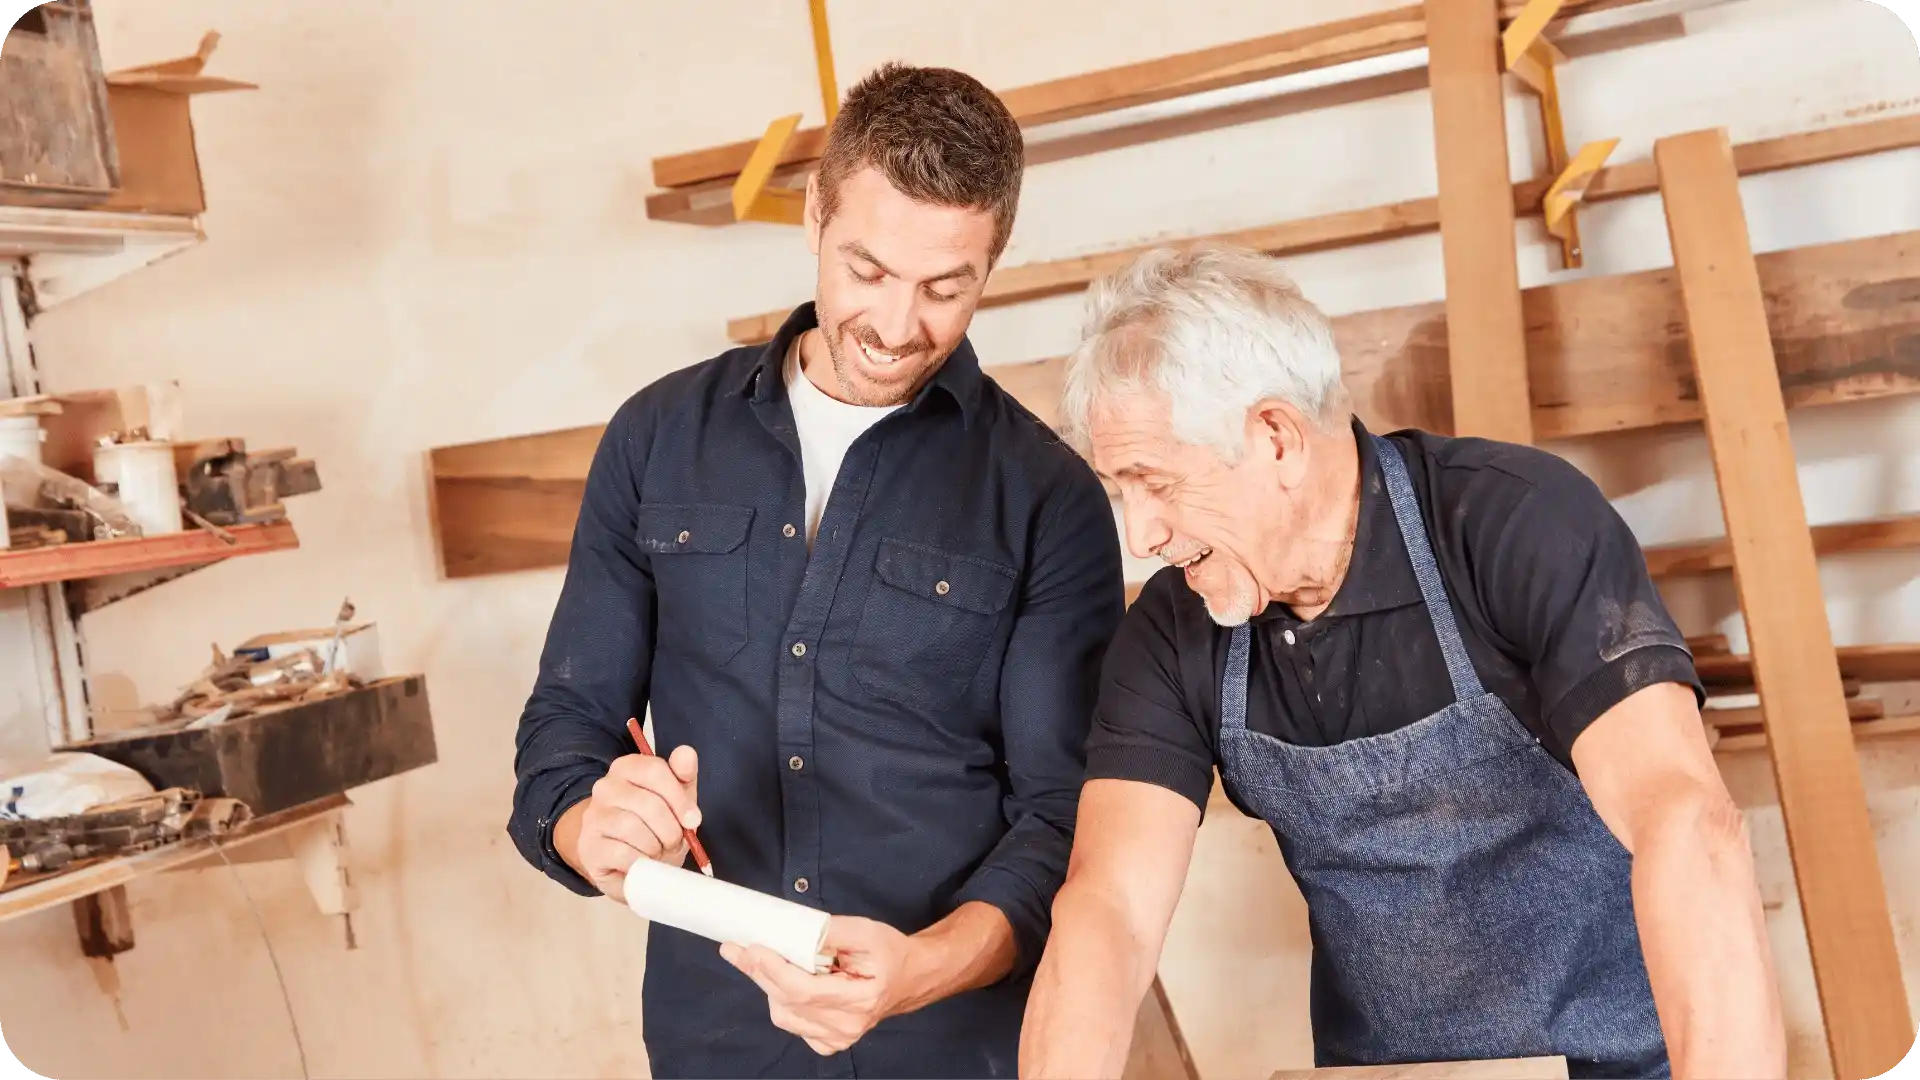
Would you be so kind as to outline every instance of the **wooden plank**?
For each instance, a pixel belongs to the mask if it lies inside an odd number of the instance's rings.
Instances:
[[[127,893],[123,884],[77,899],[71,904],[83,956],[96,958],[108,958],[131,949],[135,943]]]
[[[209,563],[235,557],[298,548],[298,538],[291,523],[284,521],[258,525],[236,526],[226,529],[235,542],[229,545],[212,532],[194,529],[168,535],[79,542],[42,548],[0,553],[0,589]]]
[[[1757,706],[1736,708],[1706,708],[1701,710],[1703,721],[1712,726],[1724,729],[1733,728],[1757,727],[1763,724],[1762,710]],[[1854,723],[1882,719],[1885,714],[1884,704],[1878,698],[1847,698],[1846,709],[1849,721]]]
[[[1122,1080],[1198,1080],[1199,1075],[1174,1014],[1170,1000],[1157,974],[1141,1003],[1127,1062],[1122,1073]]]
[[[1523,294],[1536,437],[1567,438],[1698,421],[1702,414],[1687,351],[1679,294],[1673,271],[1662,270],[1541,285]],[[1920,391],[1920,231],[1771,253],[1758,259],[1781,384],[1790,409]],[[434,450],[431,481],[438,545],[450,577],[564,565],[588,465],[602,428],[594,426]],[[1445,434],[1451,427],[1444,306],[1434,303],[1343,316],[1332,320],[1347,387],[1362,420],[1377,432],[1411,426]],[[989,375],[1047,423],[1056,418],[1064,361],[1054,358],[987,368]]]
[[[1413,5],[1038,83],[1001,92],[999,96],[1023,128],[1099,114],[1420,48],[1427,43],[1423,7]],[[652,159],[653,179],[656,187],[671,188],[738,175],[757,140],[742,141]],[[825,145],[825,128],[815,127],[798,131],[779,160],[782,165],[816,161]],[[1630,6],[1645,0],[1567,0],[1560,17]],[[1499,6],[1502,19],[1516,17],[1526,5],[1518,0],[1509,0]]]
[[[1753,652],[1751,667],[1764,705],[1765,725],[1835,1076],[1874,1077],[1891,1069],[1912,1045],[1914,1033],[1862,781],[1843,702],[1840,665],[1827,662],[1834,651],[1786,419],[1786,401],[1775,373],[1762,280],[1751,251],[1732,147],[1723,129],[1662,138],[1654,150],[1709,443],[1734,556],[1736,584]]]
[[[1824,669],[1835,669],[1837,678],[1858,680],[1867,683],[1920,680],[1920,644],[1877,644],[1844,646],[1819,655],[1820,659],[1807,661]],[[1757,679],[1751,654],[1721,654],[1695,655],[1695,669],[1708,688],[1759,684],[1764,689],[1765,683]],[[1751,637],[1752,612],[1748,611],[1749,633]],[[1831,661],[1824,659],[1829,654],[1835,658]]]
[[[1825,524],[1811,529],[1814,551],[1820,556],[1870,551],[1920,547],[1920,514],[1867,521]],[[1644,552],[1650,574],[1654,579],[1705,574],[1733,569],[1733,548],[1725,538],[1712,540],[1677,543],[1646,548]]]
[[[1427,0],[1428,40],[1441,239],[1445,276],[1454,429],[1460,434],[1531,444],[1533,435],[1527,379],[1527,342],[1522,314],[1499,48],[1499,21],[1495,0]]]
[[[1388,1065],[1335,1067],[1274,1071],[1268,1080],[1563,1080],[1570,1074],[1564,1056],[1555,1055],[1542,1057],[1414,1063]]]
[[[1247,248],[1278,256],[1301,254],[1427,233],[1439,228],[1439,200],[1427,197],[1181,240],[1169,240],[1085,256],[1002,268],[993,274],[983,292],[981,307],[994,307],[1080,291],[1100,277],[1126,266],[1141,254],[1159,247],[1213,244]],[[1920,115],[1888,118],[1746,143],[1735,148],[1741,175],[1754,175],[1920,145]],[[1657,192],[1657,177],[1651,159],[1621,164],[1595,173],[1582,199],[1586,204]],[[727,327],[728,340],[745,345],[769,340],[790,313],[789,308],[731,320]],[[1538,215],[1553,177],[1518,182],[1512,186],[1515,214]]]
[[[451,578],[561,565],[566,562],[587,472],[604,427],[598,425],[529,436],[433,449],[429,453],[430,487],[434,525],[444,573]]]
[[[1855,743],[1912,735],[1920,731],[1920,716],[1903,716],[1858,722],[1850,725],[1849,734]],[[1747,734],[1723,736],[1714,746],[1714,753],[1750,751],[1770,748],[1764,731]]]
[[[1038,131],[1026,142],[1025,163],[1030,167],[1214,130],[1425,89],[1428,85],[1428,69],[1424,65],[1168,116],[1099,128],[1091,131],[1048,137]],[[648,219],[711,226],[730,224],[733,220],[729,198],[733,176],[652,192],[644,200]],[[1569,57],[1591,56],[1686,36],[1686,21],[1679,15],[1668,15],[1616,26],[1557,37],[1554,43]],[[773,187],[802,189],[815,161],[781,165],[770,182]]]

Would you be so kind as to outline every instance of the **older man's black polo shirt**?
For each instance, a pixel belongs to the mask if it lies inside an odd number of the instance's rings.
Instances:
[[[658,380],[624,403],[610,422],[589,472],[565,581],[519,732],[511,834],[524,858],[576,892],[595,892],[552,851],[553,820],[586,795],[614,758],[635,752],[624,723],[650,707],[661,754],[685,743],[698,749],[702,840],[719,878],[833,913],[873,918],[912,934],[971,900],[995,905],[1012,923],[1020,959],[1008,979],[882,1023],[847,1052],[825,1058],[770,1024],[765,994],[719,957],[717,944],[663,926],[652,926],[641,1003],[655,1076],[1012,1076],[1023,1006],[1068,859],[1101,656],[1120,619],[1125,594],[1111,506],[1092,470],[981,370],[964,341],[914,400],[874,424],[851,445],[839,469],[809,554],[801,452],[781,370],[789,343],[816,323],[807,303],[767,346],[736,349]]]
[[[1641,549],[1625,524],[1590,479],[1559,457],[1532,447],[1403,431],[1389,435],[1403,455],[1457,622],[1480,680],[1571,769],[1571,745],[1590,723],[1629,694],[1660,681],[1686,682],[1701,694],[1691,655],[1650,579]],[[1361,501],[1350,567],[1329,608],[1309,623],[1278,603],[1254,618],[1248,693],[1248,727],[1296,745],[1325,746],[1394,731],[1440,710],[1452,701],[1447,669],[1397,526],[1377,456],[1364,427],[1354,421],[1361,467]],[[1220,691],[1230,632],[1214,623],[1176,568],[1156,573],[1129,611],[1109,651],[1088,751],[1089,777],[1145,781],[1173,789],[1205,807],[1216,759]]]

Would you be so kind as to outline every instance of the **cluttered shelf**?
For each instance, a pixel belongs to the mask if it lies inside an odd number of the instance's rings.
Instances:
[[[194,836],[134,854],[106,856],[69,864],[48,872],[17,868],[20,858],[8,860],[11,872],[0,878],[0,923],[97,894],[139,878],[169,871],[217,864],[216,847],[233,862],[249,861],[260,852],[248,852],[243,856],[238,850],[275,838],[286,839],[291,832],[341,813],[351,803],[344,794],[333,794],[286,810],[248,820],[226,832]],[[190,818],[199,809],[224,800],[198,800],[186,810]]]
[[[198,529],[150,537],[130,537],[81,543],[67,543],[21,550],[0,551],[0,589],[174,568],[200,566],[235,557],[295,549],[300,543],[292,523],[283,521],[254,525],[239,525],[220,530]]]

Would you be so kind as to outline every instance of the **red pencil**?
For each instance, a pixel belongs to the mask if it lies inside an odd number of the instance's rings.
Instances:
[[[697,836],[695,830],[683,827],[683,833],[688,842],[696,864],[701,873],[710,878],[715,877],[710,861]],[[635,742],[639,752],[654,757],[654,752],[644,734],[641,726],[636,718],[630,717],[627,722],[629,732]]]

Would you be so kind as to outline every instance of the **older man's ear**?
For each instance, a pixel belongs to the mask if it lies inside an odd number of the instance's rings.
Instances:
[[[1265,399],[1255,404],[1248,412],[1248,455],[1256,454],[1278,465],[1278,479],[1285,488],[1292,489],[1305,482],[1309,472],[1308,467],[1314,427],[1296,406],[1278,399]]]

